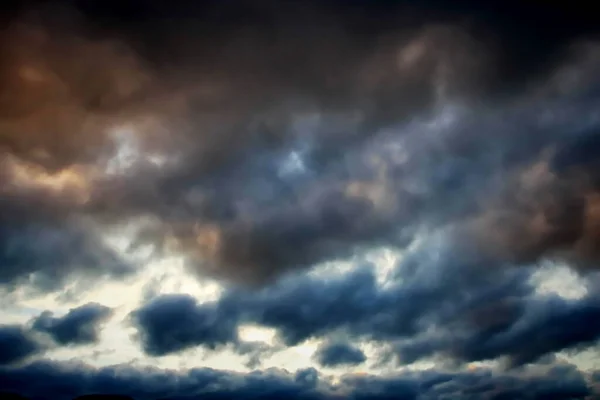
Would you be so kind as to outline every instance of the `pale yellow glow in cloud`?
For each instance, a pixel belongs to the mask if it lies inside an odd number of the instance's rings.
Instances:
[[[78,166],[74,166],[52,173],[38,166],[18,159],[9,155],[4,155],[4,168],[8,170],[13,184],[19,187],[35,189],[43,189],[55,195],[66,193],[71,196],[79,203],[84,203],[89,199],[90,191],[90,185],[88,175],[90,171],[84,168]]]
[[[255,325],[243,325],[238,328],[238,332],[239,336],[242,341],[253,342],[263,342],[272,346],[275,342],[276,330],[272,328],[268,328]]]

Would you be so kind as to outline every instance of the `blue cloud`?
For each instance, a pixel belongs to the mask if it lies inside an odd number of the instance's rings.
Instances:
[[[112,310],[108,307],[95,303],[89,303],[77,308],[71,309],[68,313],[61,317],[54,317],[52,312],[46,311],[34,319],[32,329],[49,334],[58,345],[83,345],[96,343],[99,339],[99,333],[102,323],[111,316]]]

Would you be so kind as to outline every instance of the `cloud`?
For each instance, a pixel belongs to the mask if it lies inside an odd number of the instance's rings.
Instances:
[[[118,278],[134,271],[116,252],[107,245],[99,232],[91,227],[89,222],[73,219],[68,210],[78,201],[69,197],[71,185],[85,185],[78,172],[65,170],[56,174],[48,173],[33,164],[23,162],[11,156],[4,154],[1,161],[2,169],[0,176],[0,250],[0,261],[3,267],[0,273],[0,285],[12,289],[22,284],[31,284],[35,287],[47,291],[56,290],[71,278],[88,274],[92,277],[99,278],[109,274]]]
[[[372,272],[365,268],[348,276],[330,281],[323,281],[309,277],[290,279],[276,286],[264,289],[259,292],[235,289],[223,294],[217,301],[199,304],[193,297],[186,295],[165,295],[157,297],[132,313],[131,319],[138,331],[143,348],[150,354],[160,355],[181,350],[188,347],[203,345],[209,347],[238,343],[237,328],[246,322],[277,328],[279,337],[285,345],[294,345],[316,336],[322,335],[367,316],[369,312],[375,312],[382,303],[379,299],[374,277]],[[367,302],[353,302],[353,298],[360,299],[361,295]]]
[[[204,368],[197,368],[178,373],[151,368],[142,370],[123,365],[94,369],[81,364],[65,363],[37,362],[22,367],[0,370],[0,379],[8,383],[5,389],[14,391],[34,398],[52,395],[54,399],[61,400],[88,393],[108,393],[126,395],[142,400],[161,399],[181,400],[201,396],[208,399],[261,397],[267,399],[276,398],[321,400],[343,398],[358,399],[415,398],[432,399],[443,397],[477,400],[490,398],[573,399],[583,399],[593,393],[591,386],[585,381],[590,377],[572,366],[556,364],[549,367],[539,367],[516,374],[496,373],[488,368],[452,373],[433,370],[400,373],[391,376],[355,375],[345,375],[337,385],[331,384],[314,370],[301,370],[295,374],[275,369],[257,371],[247,374],[241,374]]]
[[[394,270],[398,276],[384,285],[378,284],[373,265],[358,262],[355,268],[344,274],[327,277],[309,274],[294,275],[259,290],[232,288],[227,290],[215,301],[199,304],[192,297],[185,295],[169,295],[157,297],[133,313],[133,319],[145,351],[151,354],[163,354],[194,346],[213,347],[237,342],[236,330],[245,323],[276,329],[276,342],[286,346],[294,346],[313,338],[319,338],[341,333],[357,340],[362,339],[384,342],[413,338],[435,327],[453,326],[465,321],[483,327],[504,323],[502,317],[511,321],[520,315],[525,299],[533,295],[535,289],[530,281],[531,271],[526,269],[482,268],[477,258],[472,259],[469,252],[456,252],[456,248],[442,236],[437,248],[431,240],[405,254]],[[490,309],[499,321],[485,321]]]
[[[217,4],[174,27],[166,18],[150,18],[139,24],[107,24],[86,14],[54,13],[53,5],[10,21],[0,37],[0,286],[16,292],[22,286],[54,292],[71,283],[90,284],[104,278],[120,279],[144,267],[130,255],[151,246],[153,256],[178,255],[199,279],[209,276],[226,282],[222,297],[206,304],[186,295],[157,296],[130,314],[143,352],[156,358],[198,346],[213,350],[231,347],[255,366],[260,355],[319,338],[330,344],[319,352],[324,365],[351,355],[326,341],[339,334],[350,342],[371,341],[407,364],[432,356],[459,363],[500,358],[511,366],[523,366],[562,350],[578,349],[598,341],[597,327],[583,328],[582,320],[598,317],[595,293],[576,301],[536,295],[529,276],[538,262],[549,260],[566,264],[586,279],[599,265],[600,180],[598,174],[598,44],[564,27],[561,38],[549,36],[541,17],[514,18],[511,27],[525,20],[541,29],[518,38],[480,8],[468,26],[442,6],[440,19],[428,8],[419,9],[340,6],[253,5],[248,2],[237,6],[247,17],[244,24]],[[278,373],[245,377],[201,369],[198,378],[227,388],[223,397],[247,387],[266,396],[315,396],[322,382],[314,370],[283,378]],[[46,312],[34,320],[34,328],[50,334],[58,345],[94,343],[109,309],[89,304],[58,318]],[[442,395],[491,397],[491,388],[518,399],[529,385],[549,386],[542,378],[491,377],[474,373],[445,375],[449,384],[433,385]],[[399,261],[385,285],[378,283],[374,266],[366,263],[344,276],[323,278],[304,273],[322,263],[361,258],[364,252],[383,247],[399,252]],[[414,399],[422,390],[423,376],[396,379],[353,378],[347,383],[357,398],[383,396],[393,391]],[[276,346],[241,342],[236,331],[245,323],[276,329]],[[37,353],[26,328],[12,328],[14,363]],[[482,384],[468,393],[470,378]],[[272,392],[261,392],[265,382],[275,385]],[[40,363],[27,367],[51,373]],[[573,393],[584,393],[574,378]],[[529,387],[533,397],[546,390]]]
[[[529,281],[530,270],[522,269],[509,270],[496,268],[492,265],[485,269],[478,263],[479,259],[471,259],[468,252],[457,252],[451,242],[443,241],[437,246],[431,240],[405,254],[394,270],[398,276],[383,286],[377,282],[374,267],[368,264],[359,265],[353,270],[342,275],[325,278],[310,275],[292,276],[272,286],[253,292],[234,290],[225,293],[219,301],[228,305],[228,310],[237,310],[238,319],[277,329],[279,338],[287,345],[295,345],[308,339],[340,332],[367,339],[383,341],[396,338],[411,337],[433,325],[446,325],[454,319],[464,317],[469,310],[495,304],[514,297],[518,299],[532,293],[533,288]]]
[[[158,297],[134,313],[143,348],[149,354],[165,354],[196,346],[211,348],[233,344],[242,349],[236,334],[238,328],[246,323],[276,329],[276,342],[284,346],[295,346],[310,339],[323,338],[327,343],[314,355],[319,362],[329,365],[349,359],[359,362],[361,351],[327,342],[339,333],[355,341],[369,340],[381,347],[381,362],[395,361],[404,365],[434,357],[461,364],[475,361],[500,360],[513,367],[534,362],[560,351],[583,349],[595,343],[600,333],[590,321],[595,320],[598,306],[596,294],[590,294],[577,300],[537,293],[532,280],[533,270],[524,268],[505,269],[489,263],[484,269],[479,263],[488,259],[472,258],[477,252],[460,251],[442,234],[437,245],[431,239],[405,253],[394,269],[396,277],[383,285],[377,283],[373,266],[365,264],[341,275],[326,278],[312,274],[291,276],[261,290],[228,289],[216,301],[199,304],[190,296],[169,295]]]
[[[4,325],[0,327],[0,365],[7,365],[23,361],[32,356],[42,353],[44,347],[24,328],[17,325]]]
[[[369,315],[379,311],[384,312],[386,303],[391,300],[378,291],[373,273],[369,268],[362,268],[346,276],[328,280],[309,277],[295,277],[260,291],[243,293],[233,291],[224,295],[220,301],[236,313],[238,320],[250,322],[277,329],[280,340],[288,346],[299,344],[310,338],[317,337],[367,320]]]
[[[474,323],[468,326],[461,324],[457,327],[442,327],[432,336],[423,336],[397,345],[396,350],[400,362],[409,363],[438,354],[465,362],[505,359],[507,365],[512,367],[539,361],[543,357],[565,350],[575,350],[594,345],[600,337],[600,330],[594,322],[599,309],[598,299],[592,295],[575,301],[555,296],[543,296],[509,301],[473,311],[481,314]]]
[[[46,311],[37,317],[32,322],[32,329],[49,334],[57,344],[62,346],[71,345],[87,345],[97,343],[99,339],[99,332],[103,323],[111,316],[112,310],[109,308],[96,303],[89,303],[77,308],[72,309],[62,317],[54,317],[52,312]]]
[[[291,272],[385,244],[403,248],[421,231],[464,225],[461,241],[472,241],[507,263],[526,263],[557,255],[577,266],[595,266],[597,257],[595,169],[589,166],[567,175],[549,167],[542,177],[526,172],[537,171],[547,149],[569,147],[571,139],[586,141],[598,129],[596,92],[585,90],[595,82],[588,58],[561,53],[580,35],[567,28],[561,40],[546,35],[546,24],[528,38],[514,39],[501,24],[488,22],[486,10],[477,10],[474,26],[463,26],[450,9],[440,8],[441,19],[428,7],[413,9],[405,24],[390,21],[407,14],[395,5],[386,14],[373,5],[362,11],[347,4],[337,12],[326,6],[254,5],[243,2],[237,5],[253,17],[240,26],[218,11],[222,6],[189,10],[196,23],[173,26],[160,20],[122,30],[115,23],[110,30],[83,10],[78,14],[46,8],[10,22],[0,39],[3,56],[1,79],[2,160],[0,230],[5,286],[28,282],[49,291],[73,276],[121,276],[135,269],[123,256],[105,244],[102,231],[145,222],[134,243],[185,256],[192,271],[247,285],[260,285]],[[567,89],[544,91],[568,70],[590,85],[570,85]],[[301,161],[293,174],[281,167],[292,155]],[[372,15],[381,16],[381,26],[371,27]],[[39,243],[54,243],[52,252]],[[497,35],[497,43],[485,39]]]
[[[103,323],[113,314],[111,309],[96,303],[90,303],[71,310],[61,317],[54,317],[52,311],[45,311],[24,325],[0,325],[0,365],[9,365],[22,363],[36,356],[40,356],[46,351],[63,346],[96,344],[99,339],[99,332]],[[46,334],[53,340],[48,340],[42,334]]]
[[[334,367],[348,365],[355,365],[360,364],[366,361],[366,357],[362,350],[348,343],[340,342],[332,342],[330,343],[326,343],[320,346],[314,356],[317,361],[321,366]]]
[[[546,258],[560,258],[578,267],[595,265],[595,215],[597,188],[593,183],[594,168],[579,169],[576,176],[555,171],[546,164],[544,152],[554,146],[560,146],[576,127],[543,126],[537,121],[542,111],[534,109],[524,111],[510,109],[491,116],[456,116],[456,124],[442,129],[434,116],[432,121],[394,128],[390,133],[347,148],[344,158],[311,167],[311,151],[305,156],[309,177],[285,180],[278,176],[277,155],[260,148],[247,149],[258,155],[209,178],[211,189],[195,183],[182,191],[189,200],[171,210],[185,210],[186,223],[183,216],[162,218],[164,224],[159,231],[172,233],[177,249],[187,255],[192,266],[202,266],[200,273],[228,277],[241,284],[263,283],[292,270],[351,256],[365,249],[387,245],[404,248],[419,231],[456,226],[458,241],[474,241],[492,257],[506,264],[527,264]],[[513,136],[525,126],[534,126],[527,129],[531,138],[526,146],[515,146]],[[568,119],[586,118],[590,105],[576,111]],[[417,137],[419,130],[422,137],[438,135],[433,145]],[[494,132],[494,146],[479,132]],[[395,146],[401,153],[410,154],[407,160],[389,150]],[[560,103],[550,106],[557,113],[568,104]],[[583,141],[594,134],[590,131],[581,135]],[[170,186],[158,192],[174,193]]]
[[[142,347],[147,354],[154,356],[160,356],[197,346],[205,346],[212,349],[238,341],[236,320],[217,304],[198,305],[193,297],[186,295],[166,295],[154,299],[131,314],[131,320],[137,328]]]

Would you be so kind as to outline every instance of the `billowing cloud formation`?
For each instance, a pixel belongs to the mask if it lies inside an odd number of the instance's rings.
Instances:
[[[258,291],[233,289],[224,293],[218,301],[198,304],[191,296],[168,295],[156,298],[133,314],[143,337],[160,337],[171,332],[200,332],[205,325],[196,320],[202,316],[213,316],[210,332],[233,332],[233,327],[247,322],[277,329],[279,339],[286,345],[295,345],[310,339],[336,332],[377,340],[413,336],[432,323],[443,325],[450,319],[477,307],[492,306],[507,300],[525,298],[534,291],[529,281],[530,270],[521,269],[510,272],[498,268],[494,273],[456,258],[438,262],[437,256],[431,256],[432,247],[424,246],[407,255],[395,270],[404,272],[401,279],[385,287],[378,284],[373,267],[368,264],[349,273],[325,279],[312,275],[293,276]],[[234,340],[232,334],[218,335],[222,342]],[[204,343],[200,339],[196,345]]]
[[[99,331],[103,322],[111,316],[112,310],[109,308],[96,303],[91,303],[72,309],[62,317],[54,317],[52,312],[46,311],[34,319],[31,327],[36,331],[48,333],[56,343],[63,346],[68,345],[83,345],[96,343],[99,339]]]
[[[5,365],[23,361],[30,356],[40,353],[44,349],[36,339],[32,337],[31,333],[22,327],[17,325],[4,325],[0,327],[0,365]]]
[[[600,340],[597,270],[600,263],[600,97],[598,24],[568,23],[566,14],[550,7],[510,11],[492,1],[475,6],[461,1],[452,7],[426,2],[257,2],[241,0],[234,4],[208,1],[193,6],[152,1],[94,6],[84,1],[65,9],[48,2],[0,22],[0,292],[9,294],[4,303],[28,298],[32,288],[48,292],[67,287],[70,292],[137,273],[144,277],[183,261],[199,282],[208,275],[224,283],[220,297],[205,302],[168,284],[136,306],[130,294],[112,300],[128,314],[146,363],[166,363],[196,347],[248,357],[251,370],[282,349],[312,342],[320,345],[312,360],[329,367],[403,368],[393,376],[343,375],[331,380],[312,367],[292,373],[277,369],[241,374],[202,368],[175,373],[121,366],[98,369],[72,364],[30,360],[47,348],[37,338],[53,337],[57,359],[77,350],[58,347],[93,343],[115,352],[98,363],[124,356],[110,343],[98,343],[100,328],[113,311],[94,302],[57,317],[47,311],[24,326],[0,327],[0,380],[8,389],[40,398],[57,398],[101,391],[143,398],[435,399],[581,399],[597,397],[598,376],[558,362],[558,352],[591,349]],[[533,271],[548,262],[573,269],[588,290],[573,300],[539,291]],[[380,264],[370,256],[385,249],[397,258],[383,279]],[[248,326],[276,332],[272,339],[252,339]],[[434,360],[439,370],[415,372],[413,362]],[[108,341],[125,341],[121,324],[111,325]],[[355,267],[350,272],[322,271],[326,267],[335,270],[343,258]],[[496,366],[489,369],[473,366],[482,360]]]
[[[587,298],[580,300],[567,300],[556,297],[529,300],[525,303],[507,302],[499,304],[489,310],[482,309],[482,313],[491,313],[473,328],[461,326],[453,329],[442,329],[432,336],[419,338],[397,346],[399,361],[406,363],[437,354],[443,354],[465,361],[474,361],[491,360],[506,356],[511,366],[537,361],[548,354],[564,350],[575,350],[596,343],[600,337],[600,330],[595,322],[600,305],[597,299]]]
[[[395,361],[404,366],[433,356],[460,363],[503,359],[511,367],[534,362],[560,351],[584,349],[595,344],[600,337],[600,330],[595,322],[600,304],[594,291],[578,299],[538,294],[532,281],[530,269],[520,268],[509,270],[489,264],[485,270],[471,260],[457,257],[453,247],[442,244],[437,249],[429,242],[406,254],[393,271],[399,277],[383,286],[376,281],[373,267],[367,265],[345,274],[326,279],[309,275],[291,277],[258,291],[250,291],[234,289],[224,293],[217,301],[199,304],[189,296],[165,296],[157,298],[136,312],[143,347],[150,355],[163,354],[194,346],[214,348],[215,344],[233,344],[237,343],[236,328],[245,324],[253,324],[276,329],[278,341],[287,346],[301,344],[307,340],[341,334],[358,341],[369,340],[382,346],[382,362]],[[361,351],[334,346],[330,350],[326,343],[317,358],[324,364],[332,365],[348,356],[357,361]]]
[[[243,399],[259,397],[265,399],[312,399],[316,400],[337,399],[387,399],[392,398],[415,399],[459,398],[468,400],[499,399],[554,399],[558,400],[583,399],[593,394],[594,377],[585,374],[570,365],[560,365],[549,368],[541,367],[516,374],[495,374],[486,369],[452,373],[432,370],[394,375],[388,377],[345,375],[339,384],[333,385],[313,370],[301,370],[294,374],[275,369],[254,372],[246,375],[204,368],[199,368],[179,373],[151,369],[139,370],[126,366],[120,366],[92,369],[81,365],[40,362],[16,369],[0,369],[0,380],[8,383],[5,389],[18,391],[34,398],[52,398],[58,400],[69,400],[77,395],[89,393],[111,393],[131,396],[139,400],[162,399],[179,400],[195,398],[200,396],[204,399],[217,399],[230,398]]]
[[[167,295],[156,299],[143,306],[131,315],[132,321],[138,328],[140,339],[145,352],[154,356],[159,356],[180,351],[194,346],[205,346],[213,349],[219,346],[238,342],[236,321],[217,305],[198,306],[196,302],[192,297],[183,295]]]
[[[246,284],[262,284],[290,271],[353,254],[362,249],[386,245],[404,248],[418,232],[455,227],[457,242],[476,242],[489,258],[508,263],[528,263],[556,256],[576,266],[595,267],[598,256],[597,169],[572,154],[595,137],[598,128],[595,66],[598,62],[598,44],[581,42],[575,33],[550,40],[542,37],[514,40],[490,21],[463,26],[452,10],[420,8],[380,10],[318,5],[260,5],[242,2],[237,6],[250,17],[241,25],[217,5],[188,11],[199,20],[174,27],[154,19],[156,26],[135,25],[141,35],[114,25],[111,30],[81,14],[42,10],[12,21],[2,35],[0,145],[3,166],[0,197],[2,280],[8,286],[27,281],[43,288],[55,288],[66,279],[84,274],[123,276],[136,266],[106,243],[105,228],[136,227],[131,252],[141,245],[184,255],[194,271]],[[546,52],[523,56],[519,49],[538,49]],[[369,24],[375,14],[382,17],[379,28]],[[585,146],[588,160],[593,160],[594,146]]]
[[[336,341],[338,342],[329,342],[322,345],[318,348],[316,353],[314,356],[320,365],[332,367],[347,365],[355,365],[360,364],[366,361],[366,357],[363,351],[358,348],[353,346],[349,343]]]

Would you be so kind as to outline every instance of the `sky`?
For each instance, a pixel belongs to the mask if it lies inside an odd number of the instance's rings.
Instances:
[[[0,389],[36,400],[59,400],[100,393],[124,395],[134,399],[481,400],[600,400],[600,30],[592,11],[573,4],[552,5],[533,1],[368,1],[364,0],[96,1],[7,1],[0,23]]]

